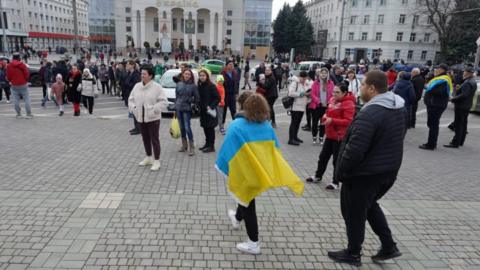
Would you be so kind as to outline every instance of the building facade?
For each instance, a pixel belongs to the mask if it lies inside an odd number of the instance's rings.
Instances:
[[[418,12],[420,1],[412,0],[313,0],[306,3],[307,13],[314,27],[314,38],[316,42],[312,49],[313,55],[324,59],[333,58],[338,58],[338,50],[340,43],[340,32],[342,13],[342,8],[344,8],[343,30],[340,53],[340,59],[346,58],[353,62],[358,62],[362,59],[402,59],[408,63],[424,63],[428,60],[433,60],[437,57],[439,46],[437,35],[433,30],[428,15]]]
[[[115,21],[117,45],[118,48],[132,47],[143,48],[144,42],[148,42],[152,48],[158,42],[161,52],[172,52],[179,48],[182,43],[186,49],[209,49],[226,50],[231,53],[240,54],[247,54],[251,50],[258,54],[264,51],[268,52],[270,45],[270,41],[263,40],[264,31],[270,33],[270,24],[272,0],[157,0],[117,0],[115,10]],[[264,30],[268,26],[268,31]]]
[[[75,44],[75,37],[72,0],[3,0],[3,7],[6,13],[8,49],[10,51],[18,51],[26,45],[36,50],[46,50],[50,47],[53,50],[58,47],[63,47],[67,49],[72,49]],[[88,47],[88,0],[76,0],[77,8],[78,34],[77,39],[80,47]]]
[[[95,51],[97,50],[108,51],[111,49],[113,50],[116,48],[115,41],[115,10],[114,8],[115,4],[115,0],[90,0],[88,12],[89,18],[89,32],[90,48]]]

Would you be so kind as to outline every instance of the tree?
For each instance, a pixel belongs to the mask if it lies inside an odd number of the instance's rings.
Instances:
[[[161,47],[160,46],[159,39],[157,39],[155,43],[155,46],[157,49]]]
[[[292,9],[290,15],[287,19],[287,37],[290,44],[290,48],[295,48],[297,54],[311,54],[311,46],[313,43],[313,27],[309,19],[306,15],[306,9],[302,1],[299,0]]]
[[[291,13],[291,9],[288,4],[284,4],[283,8],[279,12],[273,24],[273,38],[272,45],[275,51],[279,53],[286,53],[290,51],[291,47],[289,46],[289,42],[287,32],[287,21]]]

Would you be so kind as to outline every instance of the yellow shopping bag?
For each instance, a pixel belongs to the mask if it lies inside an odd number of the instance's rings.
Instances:
[[[176,116],[174,116],[171,122],[170,128],[169,132],[172,138],[176,139],[180,138],[181,134],[181,133],[178,120]]]

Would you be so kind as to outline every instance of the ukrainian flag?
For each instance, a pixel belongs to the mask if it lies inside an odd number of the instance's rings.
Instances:
[[[219,152],[216,163],[216,167],[227,179],[227,187],[228,191],[238,204],[248,207],[249,203],[256,197],[268,189],[279,187],[287,187],[299,196],[303,194],[304,184],[300,179],[293,171],[289,165],[284,159],[279,148],[279,143],[274,131],[269,122],[257,123],[248,122],[245,118],[240,117],[233,121],[230,125],[223,144]]]
[[[440,84],[445,83],[447,84],[447,91],[449,96],[451,96],[453,92],[453,84],[450,76],[446,75],[440,75],[442,76],[435,77],[431,80],[429,82],[426,88],[425,92],[429,92],[433,90],[434,87]]]

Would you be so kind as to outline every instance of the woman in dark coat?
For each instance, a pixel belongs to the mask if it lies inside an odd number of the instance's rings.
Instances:
[[[416,98],[416,96],[413,85],[410,81],[411,77],[410,73],[403,71],[402,71],[398,74],[398,78],[393,88],[393,92],[403,98],[405,102],[405,106],[407,113],[407,123],[409,123],[411,111],[411,107],[414,102],[415,102]]]
[[[215,138],[215,128],[218,124],[217,111],[217,107],[220,101],[220,96],[217,90],[215,84],[211,83],[210,77],[208,71],[201,69],[199,73],[198,89],[200,97],[200,123],[204,130],[206,141],[205,145],[199,149],[205,153],[215,152],[214,146]]]
[[[278,92],[277,83],[274,75],[270,66],[265,69],[265,81],[264,85],[261,85],[264,90],[266,91],[265,96],[269,105],[270,109],[270,117],[272,125],[272,127],[276,128],[274,105],[275,102],[278,97]]]
[[[68,85],[68,100],[73,103],[74,115],[75,116],[80,116],[80,111],[81,93],[81,89],[79,89],[79,85],[81,84],[82,79],[82,75],[80,71],[78,69],[77,65],[73,65],[72,68],[71,72],[69,73],[67,85]]]

